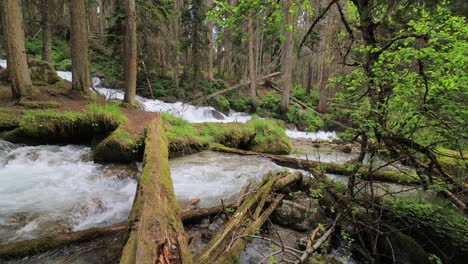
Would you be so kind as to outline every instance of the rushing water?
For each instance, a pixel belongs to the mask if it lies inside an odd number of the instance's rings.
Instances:
[[[220,204],[221,199],[228,200],[234,196],[239,192],[242,185],[249,179],[257,181],[266,173],[271,170],[275,170],[280,171],[289,169],[277,165],[266,159],[258,157],[243,156],[221,153],[210,151],[204,151],[199,153],[170,160],[171,173],[175,191],[178,201],[183,202],[196,197],[201,198],[201,207],[208,207]]]
[[[97,226],[104,226],[117,223],[126,220],[133,201],[137,183],[130,170],[123,170],[120,174],[109,165],[105,166],[94,163],[91,159],[91,149],[83,146],[39,146],[33,147],[16,145],[0,140],[0,242],[26,239],[58,232],[73,230],[81,230]]]

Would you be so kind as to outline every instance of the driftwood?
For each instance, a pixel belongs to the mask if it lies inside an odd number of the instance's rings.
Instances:
[[[112,236],[122,232],[122,237],[126,233],[127,225],[119,225],[115,226],[100,228],[93,228],[82,231],[64,233],[35,239],[16,242],[0,244],[0,260],[4,260],[21,258],[38,254],[51,250],[64,247],[66,246],[79,244],[97,239],[103,237]]]
[[[271,172],[264,176],[262,180],[254,191],[248,194],[240,206],[231,218],[213,238],[195,259],[195,263],[230,263],[235,262],[242,250],[245,248],[246,240],[240,238],[255,234],[262,226],[283,198],[283,194],[276,193],[275,190],[289,186],[302,180],[302,174],[296,172],[285,175],[283,174],[276,175]]]
[[[207,96],[202,97],[194,100],[188,103],[189,104],[200,104],[212,98],[225,93],[238,89],[242,87],[248,86],[250,83],[250,81],[246,81],[248,82],[243,82],[239,84],[235,85],[220,91],[218,91],[214,93]],[[280,72],[276,72],[259,78],[258,80],[268,79],[280,75]]]
[[[279,165],[296,169],[300,169],[312,172],[313,176],[318,176],[317,171],[333,174],[336,174],[346,176],[350,176],[353,172],[353,166],[350,164],[340,164],[329,162],[321,162],[308,160],[276,155],[257,153],[258,152],[247,151],[231,148],[218,144],[213,144],[211,147],[212,150],[222,152],[241,155],[246,155],[257,156],[266,158]],[[372,171],[372,179],[376,181],[411,184],[419,184],[419,178],[414,174],[408,174],[395,171],[382,170]],[[363,175],[367,173],[368,167],[362,166],[358,172]]]
[[[160,116],[158,115],[156,119],[150,122],[147,130],[147,134],[145,142],[145,150],[143,162],[143,168],[138,185],[137,192],[129,218],[129,236],[122,252],[121,263],[192,263],[192,259],[188,246],[182,222],[178,216],[178,206],[174,192],[169,168],[168,155],[168,144]]]

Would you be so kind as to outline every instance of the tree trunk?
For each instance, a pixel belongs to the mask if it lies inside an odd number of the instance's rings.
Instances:
[[[203,250],[196,258],[196,263],[237,263],[241,252],[246,247],[248,236],[253,235],[262,227],[284,196],[283,194],[278,194],[278,190],[282,189],[292,184],[301,182],[303,177],[301,173],[297,172],[286,174],[275,175],[271,171],[264,176],[262,180],[254,191],[247,194],[245,199],[230,219],[212,239]]]
[[[256,109],[258,104],[257,102],[256,89],[256,73],[255,69],[254,52],[254,40],[253,19],[252,14],[249,10],[248,19],[248,26],[247,24],[248,32],[248,56],[249,72],[250,86],[249,84],[250,89],[250,93],[252,101],[251,112],[255,112]]]
[[[49,0],[41,0],[41,22],[43,38],[42,56],[42,60],[44,61],[51,62],[52,60],[51,52],[52,42],[51,25],[50,21]]]
[[[181,9],[181,5],[180,0],[175,0],[174,3],[174,10],[175,16],[173,21],[174,25],[173,24],[174,30],[174,50],[175,54],[174,71],[174,77],[175,89],[178,90],[180,85],[179,86],[180,80],[179,74],[180,55],[181,51],[180,46],[181,46],[180,35],[181,13],[180,15]]]
[[[135,0],[127,0],[127,6],[126,10],[127,14],[126,23],[126,87],[124,99],[124,103],[135,104],[136,87],[137,75],[137,40],[136,23],[136,19]]]
[[[32,85],[28,68],[26,56],[24,32],[22,26],[22,16],[18,0],[5,0],[2,5],[3,9],[4,25],[4,33],[6,40],[7,59],[8,65],[11,89],[12,89],[12,96],[14,100],[19,100],[24,96],[30,94],[32,91]]]
[[[208,34],[208,48],[209,52],[208,57],[209,55],[208,62],[207,77],[210,82],[214,80],[213,66],[214,64],[214,48],[213,29],[213,23],[214,22],[211,21],[207,22]],[[213,0],[206,0],[206,5],[207,9],[210,8],[213,3]]]
[[[282,82],[283,94],[280,109],[284,115],[288,110],[289,100],[289,96],[292,79],[293,63],[293,50],[294,46],[293,39],[293,26],[294,22],[292,13],[290,11],[292,7],[293,1],[291,0],[286,0],[284,3],[284,10],[285,26],[286,28],[285,33],[284,52],[282,62]]]
[[[157,118],[150,123],[148,127],[145,143],[145,151],[143,161],[143,168],[138,185],[137,192],[129,218],[130,234],[122,252],[121,264],[134,263],[159,263],[163,264],[192,263],[191,255],[187,245],[187,241],[181,219],[179,217],[179,207],[174,192],[170,171],[168,157],[168,143],[162,123],[161,117],[157,114]]]
[[[86,25],[85,4],[84,0],[70,0],[71,35],[72,70],[72,90],[81,93],[88,93],[90,82],[89,70],[88,51],[88,34]]]
[[[313,75],[312,68],[312,64],[308,58],[307,78],[306,91],[306,95],[310,95],[312,87],[312,73]]]
[[[98,31],[98,27],[97,8],[97,3],[94,1],[92,1],[90,5],[89,12],[89,30],[91,35],[95,35]]]

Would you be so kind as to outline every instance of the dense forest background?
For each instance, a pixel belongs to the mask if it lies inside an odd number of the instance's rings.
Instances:
[[[72,142],[78,142],[75,134],[76,120],[82,120],[87,140],[97,143],[95,159],[106,158],[102,146],[110,141],[93,138],[100,128],[123,127],[111,135],[112,145],[127,155],[110,150],[112,158],[126,158],[126,162],[143,158],[144,117],[150,115],[137,108],[135,95],[170,102],[183,102],[187,105],[209,105],[224,113],[234,110],[251,114],[246,124],[236,122],[228,124],[192,123],[164,113],[157,128],[167,130],[169,155],[193,153],[209,148],[244,155],[259,155],[301,168],[310,161],[264,154],[291,154],[291,140],[286,133],[325,130],[339,132],[335,142],[308,142],[315,148],[328,144],[340,149],[355,151],[356,157],[343,164],[317,162],[312,166],[315,184],[306,190],[311,199],[323,201],[329,197],[336,197],[320,208],[335,216],[327,235],[335,231],[335,224],[340,221],[342,230],[353,229],[353,236],[340,231],[341,241],[355,242],[353,252],[369,262],[392,263],[464,263],[467,254],[468,228],[466,221],[467,203],[467,138],[468,47],[467,2],[462,0],[220,0],[130,0],[122,1],[100,0],[2,0],[0,4],[0,59],[7,58],[8,69],[0,69],[0,100],[5,121],[0,123],[5,130],[0,136],[6,140],[27,137],[57,140],[55,133]],[[430,201],[394,198],[387,200],[376,194],[371,183],[380,181],[419,186],[418,193],[432,193],[436,198]],[[91,77],[100,77],[102,87],[124,90],[123,102],[110,102],[92,91]],[[54,70],[53,81],[43,72],[34,77],[33,67],[72,72],[71,82],[61,80]],[[114,125],[105,125],[90,120],[110,113],[118,116]],[[347,185],[330,183],[324,174],[337,173],[347,177]],[[359,194],[359,182],[370,183],[370,192]],[[257,154],[213,145],[217,143],[263,153]],[[423,262],[407,260],[404,253],[422,255]],[[73,109],[75,113],[61,113],[69,105],[81,101],[82,105]],[[379,173],[380,168],[397,163],[397,171]],[[415,240],[425,249],[420,252]],[[63,99],[61,103],[54,102],[55,97]],[[391,244],[390,239],[401,242]]]
[[[281,80],[265,84],[275,86],[281,91],[266,88],[262,85],[256,95],[257,81],[250,82],[250,92],[232,93],[216,97],[209,102],[220,110],[257,111],[261,116],[284,117],[304,129],[321,127],[324,123],[310,110],[303,111],[294,102],[289,109],[281,90],[285,90],[322,114],[328,111],[330,99],[339,91],[345,91],[341,85],[330,85],[330,80],[337,76],[342,76],[352,71],[359,63],[359,53],[353,48],[362,43],[359,16],[365,7],[356,7],[361,4],[368,5],[375,25],[375,33],[382,43],[408,27],[407,22],[421,17],[418,9],[435,10],[436,1],[327,1],[242,1],[184,0],[168,1],[164,0],[152,1],[136,0],[137,62],[138,70],[137,81],[138,93],[149,96],[148,84],[156,97],[168,101],[189,101],[246,80],[257,80],[261,77],[278,71],[282,72]],[[89,34],[90,73],[105,79],[106,87],[125,88],[125,46],[127,6],[125,1],[99,1],[86,1],[86,24]],[[71,34],[69,2],[61,0],[23,0],[22,5],[23,22],[26,38],[26,49],[28,56],[50,60],[58,70],[71,70],[71,52],[69,42]],[[462,1],[446,1],[446,7],[454,15],[466,15],[467,4]],[[5,55],[5,50],[0,48],[1,54]]]

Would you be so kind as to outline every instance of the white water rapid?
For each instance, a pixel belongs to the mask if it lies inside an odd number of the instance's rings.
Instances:
[[[137,184],[136,180],[127,176],[125,170],[118,176],[112,165],[99,165],[91,161],[91,149],[83,146],[50,146],[46,145],[34,147],[16,145],[0,140],[0,242],[26,239],[58,232],[87,229],[91,227],[115,224],[126,220],[132,204]]]

